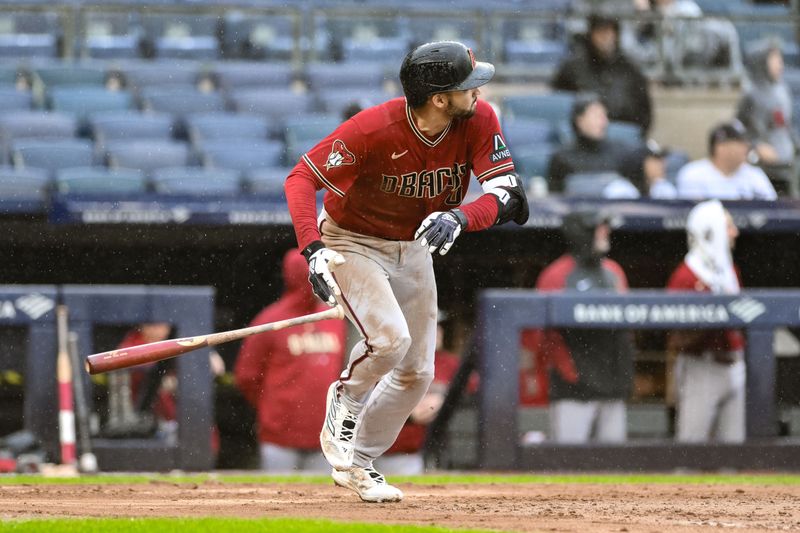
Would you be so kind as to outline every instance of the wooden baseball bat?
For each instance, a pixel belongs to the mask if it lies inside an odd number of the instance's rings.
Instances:
[[[75,425],[73,391],[72,386],[73,375],[68,352],[68,310],[66,305],[60,304],[56,308],[58,352],[57,357],[57,372],[59,415],[59,437],[61,456],[61,464],[68,465],[76,465]]]
[[[194,337],[172,339],[94,354],[86,357],[85,368],[89,374],[96,374],[120,369],[147,363],[155,362],[170,358],[205,347],[217,345],[244,338],[255,334],[328,319],[344,318],[344,310],[338,305],[330,309],[311,314],[270,323]]]

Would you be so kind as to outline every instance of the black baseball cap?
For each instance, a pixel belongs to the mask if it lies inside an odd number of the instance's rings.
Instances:
[[[719,124],[712,129],[709,135],[709,154],[713,153],[714,148],[718,143],[730,141],[739,141],[749,143],[747,132],[743,124],[737,120],[732,121]]]

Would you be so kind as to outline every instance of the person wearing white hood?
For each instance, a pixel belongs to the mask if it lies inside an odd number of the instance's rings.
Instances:
[[[668,349],[678,354],[674,374],[677,406],[676,439],[681,442],[704,442],[712,440],[731,443],[745,441],[745,383],[744,338],[739,330],[690,330],[669,332]],[[737,294],[740,289],[739,275],[732,258],[732,251],[738,231],[729,213],[717,199],[698,203],[690,212],[687,221],[688,252],[684,260],[672,274],[667,285],[667,290],[707,292],[718,294]]]

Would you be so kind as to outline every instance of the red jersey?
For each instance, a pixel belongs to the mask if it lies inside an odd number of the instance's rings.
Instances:
[[[739,330],[706,330],[705,334],[696,341],[688,350],[692,353],[701,353],[707,351],[719,351],[726,352],[743,350],[745,346],[744,338]],[[686,291],[709,292],[710,288],[701,281],[684,260],[672,274],[667,284],[667,289],[671,291]],[[741,283],[739,271],[735,268],[737,277]]]
[[[415,453],[421,450],[424,443],[427,430],[426,426],[421,424],[415,423],[408,419],[405,424],[393,445],[387,450],[386,454],[399,453]],[[458,370],[460,363],[459,357],[447,351],[438,350],[435,355],[434,383],[438,383],[448,385],[455,375]]]
[[[490,178],[512,172],[514,167],[510,152],[505,144],[496,115],[488,103],[478,99],[475,114],[467,119],[455,119],[435,138],[429,137],[418,129],[404,98],[397,98],[363,111],[348,120],[303,156],[287,178],[286,193],[300,249],[320,238],[317,226],[314,193],[323,187],[327,189],[324,199],[325,212],[342,228],[362,234],[392,240],[413,240],[415,231],[426,216],[435,211],[446,211],[460,205],[468,189],[471,174],[475,175],[480,183]],[[496,197],[484,195],[461,209],[468,219],[467,231],[484,229],[494,224],[498,213]]]

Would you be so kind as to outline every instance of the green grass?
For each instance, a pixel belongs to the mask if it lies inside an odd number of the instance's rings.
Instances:
[[[452,484],[649,484],[747,484],[770,485],[800,485],[800,475],[790,474],[654,474],[517,474],[444,473],[420,476],[391,476],[391,482],[398,483],[433,485]],[[0,476],[0,486],[14,484],[144,484],[152,482],[185,483],[201,483],[207,481],[226,483],[298,483],[327,484],[331,483],[329,476],[321,476],[246,474],[182,474],[106,474],[63,478],[34,475],[22,475]]]
[[[204,518],[206,519],[66,519],[52,520],[12,521],[0,524],[0,531],[19,532],[47,532],[80,533],[113,531],[117,533],[174,533],[178,531],[188,531],[200,533],[239,533],[262,532],[300,533],[334,532],[371,533],[441,533],[463,531],[474,533],[486,530],[458,530],[427,526],[400,526],[347,523],[346,527],[339,523],[325,520],[273,519],[260,519],[256,520],[236,519]]]

